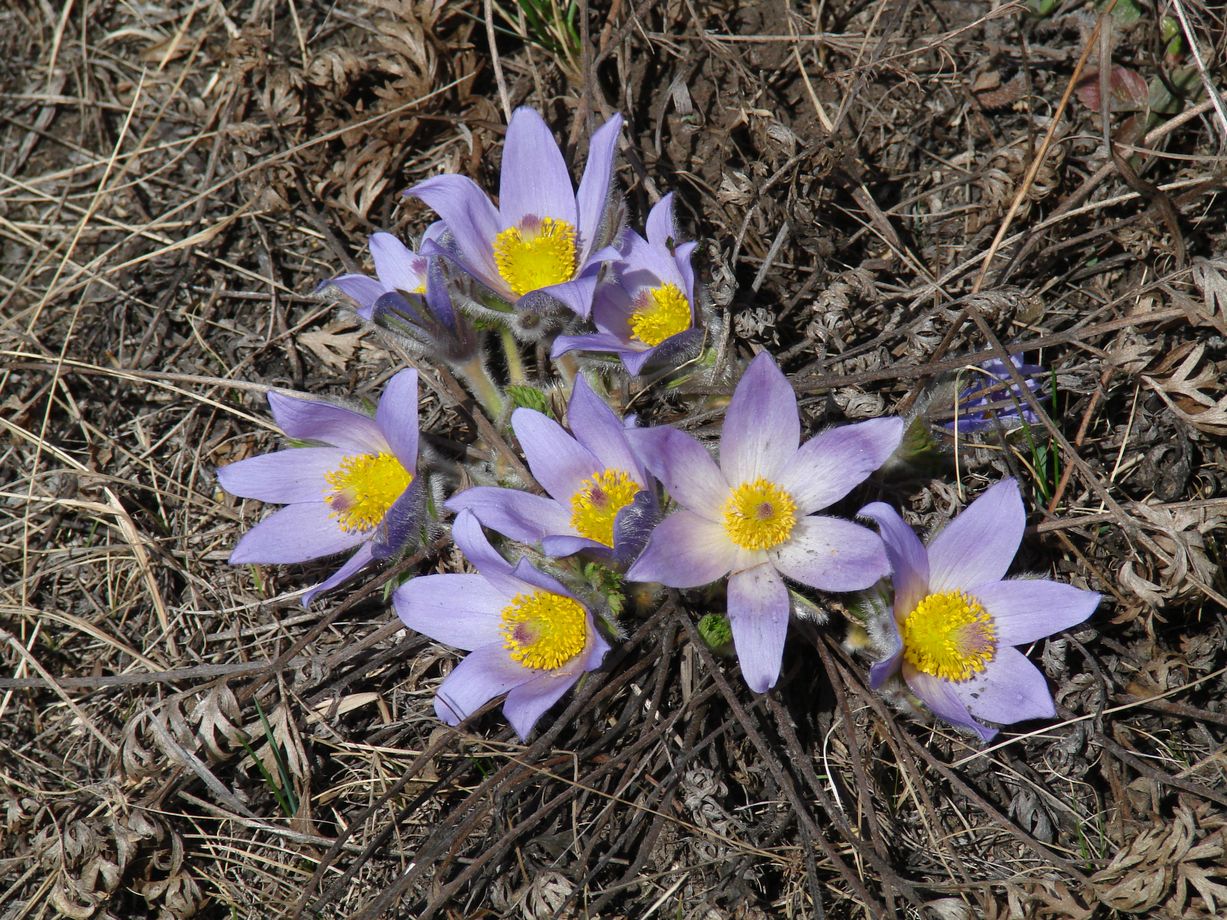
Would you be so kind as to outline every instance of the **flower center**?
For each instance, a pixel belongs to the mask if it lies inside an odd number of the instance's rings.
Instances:
[[[538,289],[571,280],[575,272],[577,251],[577,235],[575,227],[566,221],[549,217],[539,218],[529,216],[522,221],[520,226],[507,228],[498,234],[493,243],[494,259],[500,275],[517,297]]]
[[[517,594],[501,614],[501,631],[504,638],[504,645],[513,660],[528,668],[553,670],[570,661],[583,650],[587,643],[587,615],[585,610],[576,600],[540,589],[529,595]]]
[[[382,452],[376,455],[364,454],[346,456],[336,470],[326,473],[324,478],[332,490],[324,495],[332,510],[330,516],[336,518],[341,528],[348,532],[369,530],[380,523],[393,503],[403,494],[413,480],[413,476],[392,453]]]
[[[571,499],[571,524],[580,535],[610,547],[614,546],[614,529],[616,516],[621,509],[631,503],[635,495],[642,489],[624,470],[607,469],[586,478]]]
[[[761,477],[752,482],[742,484],[732,491],[724,506],[724,524],[726,533],[733,542],[744,549],[770,549],[788,540],[796,523],[796,504],[788,493],[767,479]]]
[[[905,659],[918,670],[949,681],[961,682],[981,672],[994,657],[997,645],[993,619],[976,599],[960,590],[927,595],[904,620],[901,630]]]
[[[642,291],[635,300],[635,308],[629,321],[633,336],[649,346],[656,346],[668,338],[689,328],[691,321],[691,306],[686,296],[676,284],[666,283],[657,287]]]

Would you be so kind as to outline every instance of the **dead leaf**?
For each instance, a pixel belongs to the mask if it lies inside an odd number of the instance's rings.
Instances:
[[[328,367],[339,371],[344,370],[367,331],[347,317],[339,316],[321,328],[300,333],[297,338],[297,342],[308,349]]]

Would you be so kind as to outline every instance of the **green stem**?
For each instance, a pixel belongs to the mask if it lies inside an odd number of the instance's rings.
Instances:
[[[507,364],[509,383],[520,385],[527,384],[527,377],[518,345],[510,329],[502,325],[500,329],[500,335]]]
[[[456,367],[458,375],[464,380],[470,391],[485,410],[491,421],[496,424],[501,417],[504,406],[504,399],[499,389],[490,376],[480,356],[475,356],[467,362]]]

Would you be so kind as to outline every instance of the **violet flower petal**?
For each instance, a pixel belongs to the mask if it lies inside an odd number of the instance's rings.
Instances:
[[[972,730],[985,742],[991,741],[999,731],[983,725],[974,719],[950,683],[944,680],[916,670],[905,664],[903,670],[905,681],[918,698],[922,700],[935,716],[951,724]]]
[[[578,229],[575,194],[567,165],[549,128],[540,115],[531,107],[521,106],[514,111],[507,130],[500,173],[499,206],[502,219],[507,226],[519,226],[526,216],[547,217],[564,220]]]
[[[930,590],[934,593],[958,590],[1001,580],[1005,575],[1021,542],[1025,523],[1025,514],[1017,482],[1013,479],[1006,479],[989,488],[929,542]]]
[[[657,525],[643,552],[627,572],[627,581],[656,582],[675,588],[688,588],[709,584],[730,572],[738,556],[737,548],[726,536],[722,525],[708,521],[689,511],[680,510],[665,518]]]
[[[475,574],[443,574],[416,577],[397,588],[393,595],[393,604],[397,614],[406,627],[444,644],[468,651],[487,645],[501,644],[501,613],[509,600],[482,576]]]
[[[905,427],[901,418],[879,418],[825,430],[808,441],[793,455],[779,475],[778,484],[788,492],[796,503],[800,514],[808,514],[827,507],[844,497],[885,463],[899,445]]]
[[[786,586],[771,565],[761,565],[747,570],[733,573],[729,578],[727,608],[735,648],[745,681],[752,691],[762,693],[774,686],[779,676],[788,623],[790,605]]]
[[[509,292],[496,267],[493,255],[493,241],[503,227],[501,218],[487,196],[475,182],[467,177],[449,174],[430,178],[407,190],[405,194],[419,199],[438,214],[445,224],[466,268],[493,290]],[[439,249],[437,244],[428,246],[424,242],[422,250],[425,254]]]
[[[219,485],[228,492],[239,497],[257,499],[265,502],[283,504],[323,501],[331,488],[324,479],[325,475],[336,470],[347,455],[345,451],[337,448],[293,448],[256,456],[218,468],[216,472]]]
[[[915,609],[928,593],[929,573],[929,562],[925,548],[913,529],[906,524],[894,508],[882,502],[875,502],[861,509],[859,516],[871,519],[878,525],[890,566],[893,572],[892,578],[895,594],[895,612],[905,615]]]
[[[831,592],[845,592],[868,588],[890,571],[882,540],[872,530],[842,519],[815,515],[801,518],[795,525],[791,538],[784,544],[768,552],[768,556],[783,575],[808,586]]]
[[[342,529],[331,515],[331,505],[322,502],[290,504],[263,520],[242,536],[229,558],[231,564],[256,563],[260,564],[297,563],[337,554],[363,543],[367,538],[366,532],[349,532]]]
[[[540,674],[511,689],[503,706],[503,712],[521,740],[526,741],[537,721],[552,706],[577,682],[580,674],[563,674],[547,672],[529,672]]]
[[[737,385],[727,411],[721,437],[720,466],[729,484],[735,487],[762,477],[774,482],[797,450],[800,437],[800,426],[795,394],[790,384],[769,353],[763,351],[753,360]]]
[[[869,672],[869,688],[876,690],[880,689],[885,682],[899,671],[903,660],[903,648],[901,638],[896,648],[888,657],[871,665]]]
[[[519,407],[512,415],[512,425],[533,476],[550,495],[559,501],[568,503],[584,480],[603,469],[599,460],[556,422],[539,411]]]
[[[380,398],[375,417],[375,422],[384,435],[392,451],[405,469],[411,473],[416,473],[419,441],[418,402],[418,378],[416,369],[405,369],[394,375],[387,384]]]
[[[540,542],[542,550],[547,556],[558,558],[566,557],[585,550],[593,551],[595,555],[608,558],[611,553],[611,548],[597,541],[580,536],[553,534],[543,537]]]
[[[365,275],[353,273],[342,275],[325,282],[320,288],[334,286],[357,303],[356,310],[363,319],[370,321],[375,301],[386,292],[385,288],[377,281]]]
[[[470,652],[445,679],[437,691],[434,704],[437,717],[446,724],[455,726],[494,698],[500,696],[529,679],[532,673],[510,659],[506,651],[500,643],[480,647]]]
[[[558,301],[582,319],[589,319],[597,283],[597,273],[584,274],[572,280],[549,286],[527,294],[517,302],[517,308],[542,309],[533,301],[542,296],[547,296]]]
[[[593,254],[593,248],[604,230],[613,176],[613,166],[615,151],[622,122],[621,115],[614,115],[591,136],[586,164],[579,184],[576,201],[580,246],[579,261],[582,266]]]
[[[568,423],[577,441],[608,468],[619,469],[631,475],[641,486],[647,484],[647,478],[641,464],[627,442],[624,424],[607,403],[596,395],[582,375],[576,378],[568,409]]]
[[[513,574],[512,566],[494,549],[485,535],[478,519],[471,511],[461,510],[452,525],[452,539],[468,561],[498,590],[504,594],[508,602],[523,590],[521,583]]]
[[[646,222],[646,229],[647,239],[653,246],[666,247],[670,238],[676,238],[677,234],[675,226],[673,210],[674,195],[671,191],[661,198],[650,210]]]
[[[555,359],[568,352],[578,350],[593,352],[612,352],[619,353],[626,350],[627,346],[613,334],[607,333],[597,333],[586,335],[561,335],[556,337],[551,348],[551,358]]]
[[[371,550],[375,559],[381,561],[398,553],[414,538],[419,536],[425,509],[425,496],[424,479],[416,477],[388,509],[370,537]]]
[[[658,479],[673,498],[683,506],[713,522],[722,521],[723,507],[730,493],[729,485],[706,449],[690,435],[669,427],[657,427],[645,429],[628,429],[626,433],[629,443],[651,473]]]
[[[301,598],[301,603],[304,608],[308,608],[315,598],[319,595],[330,591],[352,578],[373,561],[372,543],[368,542],[362,544],[335,572],[322,582],[307,591]]]
[[[389,445],[373,419],[362,413],[328,403],[285,395],[274,391],[268,393],[269,406],[278,425],[288,437],[300,440],[320,441],[353,453],[380,453],[389,449]]]
[[[571,531],[570,518],[560,503],[550,498],[517,490],[494,487],[473,487],[454,495],[445,503],[445,507],[457,513],[468,508],[486,526],[510,539],[529,544],[538,544],[549,534],[567,533]]]
[[[1040,718],[1052,718],[1055,714],[1054,702],[1043,674],[1017,649],[1007,646],[998,648],[996,655],[983,671],[964,682],[953,684],[953,691],[964,703],[971,714],[994,722],[1007,723]]]
[[[1100,600],[1100,594],[1050,580],[1016,579],[969,587],[968,592],[976,597],[993,618],[998,644],[1006,646],[1024,645],[1083,622],[1094,612]]]
[[[387,290],[397,290],[407,293],[416,293],[424,280],[413,268],[414,260],[419,258],[391,233],[377,232],[370,237],[369,246],[379,280]]]

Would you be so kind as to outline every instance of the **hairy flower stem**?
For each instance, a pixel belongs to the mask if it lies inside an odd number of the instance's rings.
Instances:
[[[500,336],[506,360],[508,375],[508,380],[510,384],[522,385],[527,383],[527,376],[517,342],[511,330],[505,326],[500,326]]]
[[[572,353],[566,353],[554,359],[555,366],[568,388],[573,387],[576,378],[579,372],[579,367],[577,359]]]
[[[491,377],[480,356],[475,356],[464,363],[455,365],[458,375],[463,379],[469,390],[478,401],[492,421],[497,424],[502,415],[504,407],[503,395]]]

